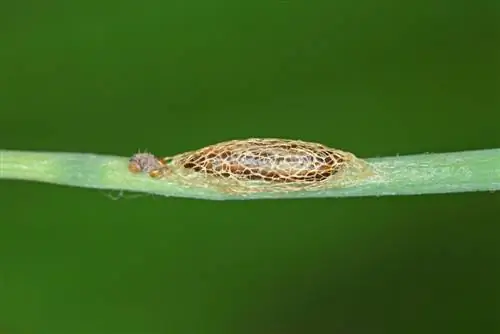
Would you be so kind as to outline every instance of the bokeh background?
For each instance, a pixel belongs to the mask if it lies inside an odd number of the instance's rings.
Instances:
[[[496,1],[375,1],[321,0],[183,1],[46,0],[1,2],[0,10],[0,149],[90,152],[128,156],[143,148],[164,156],[235,138],[280,137],[317,141],[367,157],[499,147],[500,7]],[[500,331],[500,195],[487,193],[405,197],[218,202],[145,196],[112,200],[107,192],[17,181],[0,180],[0,334],[211,333],[277,334],[302,333],[495,333]]]

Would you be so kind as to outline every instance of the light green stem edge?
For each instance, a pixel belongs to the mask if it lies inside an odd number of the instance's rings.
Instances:
[[[152,194],[165,196],[212,200],[232,200],[345,197],[455,193],[479,191],[494,191],[500,189],[500,149],[481,150],[433,154],[424,154],[366,159],[375,171],[376,175],[362,181],[355,186],[317,191],[307,191],[275,193],[259,193],[248,195],[239,195],[222,194],[209,188],[188,187],[166,180],[155,180],[146,175],[134,175],[127,170],[128,158],[124,157],[78,153],[41,152],[0,150],[0,179],[24,180],[87,188],[127,191]]]

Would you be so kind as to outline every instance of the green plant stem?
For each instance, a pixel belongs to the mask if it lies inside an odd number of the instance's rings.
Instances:
[[[127,170],[128,158],[123,157],[77,153],[14,151],[4,150],[0,152],[0,179],[12,179],[42,182],[79,187],[139,192],[174,197],[180,197],[213,200],[291,198],[311,198],[400,195],[407,195],[470,192],[477,191],[494,191],[500,189],[500,149],[483,150],[433,154],[424,154],[366,159],[376,172],[375,176],[362,181],[357,186],[317,191],[306,191],[283,193],[259,193],[242,196],[219,193],[209,188],[187,188],[168,180],[155,180],[144,174],[134,175]]]

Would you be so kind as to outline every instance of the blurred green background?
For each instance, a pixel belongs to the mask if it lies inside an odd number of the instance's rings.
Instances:
[[[128,156],[143,148],[164,156],[234,138],[281,137],[317,141],[367,157],[499,147],[500,7],[496,1],[350,1],[346,0],[158,1],[46,1],[3,2],[0,6],[0,145],[1,149],[90,152]],[[500,332],[500,195],[488,193],[411,197],[215,202],[146,196],[111,200],[108,192],[5,180],[0,182],[0,334],[211,333],[491,333]]]

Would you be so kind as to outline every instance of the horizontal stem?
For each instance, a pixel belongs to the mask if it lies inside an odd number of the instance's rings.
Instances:
[[[500,149],[483,150],[433,154],[425,154],[365,159],[375,171],[375,175],[364,180],[355,186],[322,190],[274,193],[256,193],[248,195],[223,194],[213,189],[202,187],[196,188],[183,186],[174,180],[161,180],[153,179],[144,174],[133,174],[128,171],[128,158],[123,157],[78,153],[36,152],[0,150],[0,179],[12,179],[34,181],[79,187],[139,192],[174,197],[181,197],[213,200],[291,198],[313,198],[367,196],[407,195],[468,192],[479,191],[494,191],[500,189]]]

